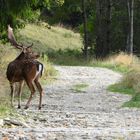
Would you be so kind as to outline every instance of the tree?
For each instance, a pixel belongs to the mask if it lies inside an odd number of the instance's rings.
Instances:
[[[82,5],[81,7],[82,3],[81,0],[65,0],[63,5],[60,7],[52,6],[52,8],[50,9],[45,9],[46,11],[45,16],[47,17],[48,21],[50,24],[61,23],[65,25],[68,25],[72,27],[73,28],[77,27],[78,26],[81,24],[82,24],[83,19],[82,14]]]
[[[96,57],[101,57],[99,58],[106,57],[110,52],[110,35],[111,29],[110,31],[111,27],[110,29],[111,23],[111,0],[96,0],[96,45],[95,49]]]
[[[134,0],[127,0],[128,15],[128,26],[129,24],[128,28],[127,41],[127,52],[131,54],[133,54],[133,19],[134,13],[133,15],[134,9]]]
[[[0,0],[0,28],[1,38],[4,37],[5,37],[7,26],[9,23],[12,27],[16,28],[23,27],[24,25],[24,21],[28,21],[32,20],[32,19],[36,13],[37,8],[38,9],[41,10],[41,8],[46,7],[51,8],[53,4],[59,6],[63,4],[64,0]]]
[[[83,21],[84,35],[84,47],[83,52],[86,59],[88,56],[88,39],[87,26],[87,20],[86,9],[86,5],[85,0],[82,0],[82,4],[83,16]]]

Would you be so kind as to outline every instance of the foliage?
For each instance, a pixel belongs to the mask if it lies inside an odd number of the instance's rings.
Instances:
[[[34,23],[39,21],[37,20],[43,20],[46,22],[53,24],[57,24],[59,23],[69,27],[69,26],[75,29],[80,32],[82,39],[84,35],[83,26],[83,18],[82,1],[80,0],[24,0],[26,1],[20,0],[0,0],[0,20],[1,18],[0,27],[0,38],[6,38],[6,32],[7,24],[11,24],[13,28],[25,27],[25,21]],[[98,11],[97,4],[98,0],[86,0],[85,3],[87,18],[87,23],[88,45],[88,54],[94,56],[100,56],[105,53],[109,53],[123,51],[127,51],[127,39],[129,27],[128,9],[127,5],[127,1],[115,0],[111,1],[111,22],[108,28],[110,33],[110,38],[107,38],[106,30],[106,26],[105,26],[108,22],[107,16],[105,12],[106,12],[107,8],[107,0],[102,0],[100,6],[101,14],[102,28],[101,33],[102,39],[110,40],[109,44],[110,48],[103,47],[105,44],[103,40],[101,40],[102,46],[99,47],[97,39],[98,37],[97,31],[98,25],[98,20],[97,9]],[[140,14],[139,10],[140,5],[140,1],[135,1],[134,16],[134,52],[138,54],[140,52],[139,43],[139,36],[140,32],[139,28],[140,18]]]
[[[100,18],[96,15],[97,13],[97,0],[86,0],[86,12],[88,20],[87,25],[88,38],[89,54],[90,55],[101,55],[101,52],[104,53],[106,52],[109,53],[115,52],[116,53],[120,51],[126,51],[127,49],[127,38],[129,26],[128,12],[127,5],[127,1],[117,0],[115,0],[111,1],[111,21],[109,29],[110,29],[110,47],[108,52],[105,50],[108,48],[96,48],[97,46],[97,25],[98,27],[97,19]],[[59,8],[52,9],[46,12],[46,15],[47,21],[54,24],[59,23],[63,24],[67,26],[71,26],[76,29],[77,29],[78,33],[80,31],[82,38],[83,36],[83,13],[81,4],[81,0],[65,0],[65,3],[61,6],[63,7]],[[134,12],[134,52],[138,54],[140,52],[139,45],[139,38],[140,31],[138,27],[139,27],[140,19],[139,9],[140,5],[140,1],[135,1]],[[105,15],[106,7],[107,9],[106,4],[102,4],[100,8],[101,12],[103,16],[102,23],[103,32],[102,32],[101,36],[105,37],[107,35],[103,33],[106,29],[106,28],[105,24],[108,22],[107,15]],[[107,1],[108,0],[104,0],[100,2],[102,3],[106,3]]]
[[[44,7],[51,8],[52,5],[61,6],[64,2],[64,0],[23,0],[25,1],[21,0],[0,0],[0,20],[1,18],[0,27],[0,31],[1,35],[0,37],[1,39],[6,38],[6,34],[7,26],[9,23],[12,27],[17,28],[21,28],[25,26],[25,21],[33,22],[37,21],[40,15],[40,10]]]
[[[55,7],[51,9],[48,11],[46,11],[46,15],[49,20],[47,20],[51,23],[57,23],[62,22],[63,24],[67,24],[71,26],[74,26],[80,24],[78,23],[82,23],[81,8],[81,0],[65,0],[64,5],[63,3],[62,7],[58,7],[58,8]],[[51,14],[48,14],[49,13]]]
[[[26,18],[31,14],[29,14],[31,11],[31,6],[37,2],[37,0],[27,0],[29,1],[17,0],[19,1],[15,0],[11,1],[12,0],[1,0],[0,3],[1,3],[0,6],[0,17],[1,21],[0,26],[0,30],[1,32],[5,30],[6,30],[8,24],[11,24],[13,26],[22,26],[22,22],[21,24],[20,19],[25,18]]]

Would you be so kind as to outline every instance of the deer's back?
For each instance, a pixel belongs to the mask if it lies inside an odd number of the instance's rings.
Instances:
[[[40,62],[36,61],[21,61],[15,60],[11,62],[10,62],[7,69],[6,76],[7,74],[7,79],[11,82],[18,82],[25,79],[30,80],[31,78],[31,80],[35,78],[39,63],[41,64]]]

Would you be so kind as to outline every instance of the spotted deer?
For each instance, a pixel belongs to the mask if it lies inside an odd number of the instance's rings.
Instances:
[[[26,46],[17,42],[14,35],[13,30],[10,26],[9,24],[8,27],[8,38],[10,43],[16,48],[21,50],[21,51],[20,55],[15,58],[15,60],[14,60],[8,64],[6,75],[7,75],[7,79],[9,80],[11,91],[11,105],[13,106],[15,83],[18,82],[19,82],[18,99],[18,108],[21,108],[21,99],[22,89],[25,81],[31,92],[31,93],[26,105],[25,104],[25,108],[26,110],[29,106],[33,96],[35,92],[35,89],[34,84],[35,84],[40,94],[39,105],[39,109],[41,109],[42,105],[42,100],[43,90],[41,85],[39,81],[39,79],[42,75],[43,69],[43,64],[36,60],[39,56],[39,54],[33,52],[31,48],[33,45],[33,44]]]

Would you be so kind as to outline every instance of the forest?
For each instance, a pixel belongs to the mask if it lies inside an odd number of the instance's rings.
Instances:
[[[12,25],[15,28],[22,28],[28,22],[32,22],[43,21],[48,23],[51,25],[59,24],[63,24],[64,26],[69,27],[76,31],[80,33],[83,39],[84,45],[82,49],[83,53],[85,57],[90,56],[94,56],[98,58],[104,58],[110,54],[117,53],[123,51],[129,53],[134,53],[138,55],[140,51],[139,46],[139,37],[140,31],[139,27],[140,23],[140,13],[139,9],[140,5],[140,0],[101,0],[70,0],[27,0],[29,1],[20,0],[17,2],[16,0],[10,1],[1,0],[0,10],[0,17],[1,21],[0,25],[1,39],[6,39],[6,28],[8,24]]]
[[[0,0],[0,140],[81,140],[131,140],[140,139],[140,57],[140,4],[140,0]]]

